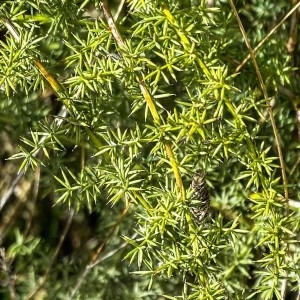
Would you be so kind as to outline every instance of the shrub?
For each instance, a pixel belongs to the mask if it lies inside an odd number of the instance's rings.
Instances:
[[[1,259],[4,297],[74,299],[213,299],[282,299],[299,296],[299,201],[299,107],[299,78],[293,21],[298,16],[287,1],[264,1],[240,2],[235,6],[232,1],[175,1],[112,1],[40,1],[6,1],[1,4],[2,26],[0,71],[1,139],[4,146],[1,151],[2,177],[1,207],[3,222]],[[208,204],[207,192],[210,200],[209,216],[204,217],[203,201]],[[193,178],[201,181],[190,186]]]

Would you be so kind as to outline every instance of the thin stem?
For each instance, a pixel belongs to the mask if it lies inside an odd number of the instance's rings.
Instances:
[[[46,282],[49,274],[53,265],[60,250],[65,239],[66,235],[69,230],[71,224],[75,213],[74,209],[71,209],[69,215],[68,219],[66,223],[63,231],[61,235],[60,234],[60,239],[55,251],[51,259],[47,269],[43,277],[41,282],[38,286],[30,295],[26,297],[27,300],[32,299],[44,285]]]
[[[78,292],[86,277],[89,274],[93,267],[97,265],[100,261],[100,256],[102,253],[104,248],[109,241],[112,237],[118,226],[123,220],[127,214],[131,206],[130,202],[124,209],[119,216],[117,220],[113,226],[112,227],[110,231],[98,248],[95,255],[92,258],[90,262],[85,268],[83,272],[78,278],[75,288],[72,291],[69,297],[70,300],[74,298],[75,294]]]
[[[253,53],[256,53],[262,46],[277,30],[299,7],[300,5],[300,1],[299,3],[295,5],[273,29],[263,38],[253,50]],[[236,73],[238,73],[244,66],[251,57],[251,56],[250,52],[239,65],[235,70]]]
[[[238,13],[232,0],[230,0],[230,4],[232,8],[240,29],[252,60],[259,81],[264,97],[268,104],[268,111],[270,118],[272,126],[279,158],[281,168],[283,184],[284,184],[284,191],[286,203],[286,209],[288,214],[288,201],[289,197],[288,192],[286,170],[282,150],[280,143],[280,139],[273,112],[273,110],[269,102],[269,97],[260,71],[256,60],[254,52],[250,44],[245,31],[242,23],[239,17]]]
[[[0,200],[0,212],[6,204],[9,199],[14,192],[19,183],[25,174],[26,173],[25,170],[23,170],[19,172],[13,181],[10,185],[10,187],[5,193]],[[67,111],[65,107],[66,106],[63,106],[60,111],[57,118],[54,119],[54,120],[52,125],[53,127],[55,122],[57,126],[60,126],[62,123],[64,119],[67,115]],[[40,140],[40,144],[41,144],[46,140],[47,136],[45,134]],[[37,157],[40,152],[41,152],[41,148],[33,154],[33,157]]]
[[[285,164],[283,157],[282,149],[280,143],[280,139],[274,116],[272,107],[270,104],[270,102],[266,87],[263,80],[261,73],[256,60],[254,51],[253,50],[248,39],[244,28],[237,11],[233,2],[233,0],[230,0],[230,4],[231,6],[238,24],[253,63],[260,85],[264,98],[267,102],[268,106],[267,108],[270,118],[275,139],[278,154],[281,168],[282,177],[284,188],[285,203],[286,211],[286,215],[290,214],[289,213],[289,195],[287,185],[287,178]],[[286,294],[287,284],[286,278],[281,283],[281,296],[283,300]],[[287,253],[289,253],[289,244],[287,241]]]
[[[200,55],[195,54],[194,47],[192,47],[192,44],[189,39],[181,28],[179,27],[177,22],[170,11],[165,3],[163,3],[162,6],[162,11],[165,15],[170,24],[174,27],[174,28],[181,41],[182,47],[191,55],[192,53],[194,57],[202,70],[209,80],[213,77],[206,65],[199,56]]]
[[[159,114],[156,108],[155,104],[151,95],[143,79],[142,75],[136,72],[137,81],[138,81],[140,89],[147,104],[152,116],[154,121],[158,126],[164,123]],[[165,141],[163,141],[166,151],[168,157],[173,170],[174,175],[176,182],[177,187],[181,198],[184,202],[185,198],[185,192],[177,162],[174,155],[171,145]],[[113,36],[121,49],[128,50],[116,26],[109,8],[106,1],[102,0],[100,3],[104,13],[105,18]]]

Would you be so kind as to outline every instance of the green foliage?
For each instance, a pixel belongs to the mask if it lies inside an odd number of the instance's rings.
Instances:
[[[38,1],[7,1],[1,4],[2,30],[9,31],[0,42],[0,116],[1,132],[9,135],[13,148],[19,144],[19,150],[1,152],[1,160],[10,157],[6,163],[25,173],[36,194],[35,200],[26,195],[27,202],[37,206],[35,212],[38,216],[32,225],[21,213],[3,239],[6,254],[1,254],[1,265],[11,262],[14,269],[3,274],[7,282],[2,295],[16,294],[25,299],[46,279],[38,293],[45,299],[157,299],[163,295],[167,299],[284,299],[299,294],[299,202],[295,201],[299,195],[299,124],[296,119],[299,89],[297,65],[293,65],[293,57],[285,51],[289,37],[286,20],[263,44],[255,56],[263,79],[261,83],[251,58],[238,72],[237,67],[249,53],[246,47],[232,7],[225,1],[219,1],[212,7],[207,7],[206,1],[120,1],[106,2],[42,0]],[[253,48],[291,8],[285,1],[274,2],[257,0],[237,6],[248,37]],[[192,201],[191,178],[198,169],[205,170],[211,201],[210,217],[198,226],[194,221],[189,209]],[[68,224],[66,215],[69,208],[75,208],[76,212],[69,236],[62,233],[61,224]],[[107,6],[115,14],[122,8],[116,27],[107,18]],[[76,248],[73,243],[79,240],[86,245]],[[61,242],[65,240],[58,255],[55,249]],[[15,283],[10,282],[10,272],[16,275]],[[53,264],[46,260],[51,256],[58,261]],[[56,207],[52,209],[43,207],[48,202]],[[67,249],[68,238],[72,241]]]

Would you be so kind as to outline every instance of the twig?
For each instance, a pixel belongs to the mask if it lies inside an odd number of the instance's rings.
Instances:
[[[121,0],[119,5],[117,11],[114,16],[114,21],[117,21],[122,11],[123,7],[125,3],[125,0]]]
[[[286,202],[286,209],[288,214],[288,201],[289,195],[288,197],[287,179],[285,165],[283,157],[282,148],[281,150],[280,140],[275,120],[272,108],[270,104],[269,103],[269,97],[260,71],[255,57],[254,52],[250,44],[245,31],[242,23],[240,19],[237,11],[233,2],[233,0],[229,0],[240,29],[252,60],[255,69],[264,97],[268,103],[268,110],[270,118],[275,139],[282,173],[282,177],[284,186],[284,191]]]
[[[295,50],[297,45],[298,37],[298,10],[295,10],[292,15],[291,19],[290,36],[287,45],[287,50],[290,55],[294,58],[294,60],[296,59],[295,54]],[[297,1],[299,6],[300,4],[299,0],[293,0],[292,2],[294,6],[297,6]]]
[[[0,200],[0,212],[6,204],[9,199],[13,193],[14,193],[15,189],[24,175],[25,175],[25,171],[23,169],[15,178],[13,182],[11,183],[10,187],[4,194]],[[52,124],[53,127],[55,124],[59,126],[61,125],[64,119],[67,115],[67,111],[65,106],[63,106],[60,111],[58,115],[59,118],[55,118]],[[33,155],[33,157],[37,157],[41,150],[37,150]],[[41,143],[45,140],[47,136],[45,135],[40,139],[40,143]]]
[[[51,269],[65,239],[67,232],[68,232],[74,216],[74,209],[71,209],[69,215],[69,216],[63,231],[61,235],[60,234],[60,239],[55,251],[51,259],[47,269],[43,277],[41,282],[37,288],[28,296],[24,299],[27,299],[28,300],[33,298],[37,293],[44,285],[45,284]]]
[[[156,108],[155,104],[149,91],[145,83],[141,74],[136,73],[137,80],[141,91],[150,111],[154,121],[157,125],[161,125],[163,122]],[[177,161],[176,160],[170,143],[164,140],[165,149],[173,171],[176,182],[176,184],[182,200],[185,201],[185,192]],[[100,4],[102,8],[107,22],[113,36],[121,49],[127,50],[126,46],[116,26],[109,8],[107,4],[106,0],[100,0]]]
[[[38,68],[41,73],[54,90],[57,93],[61,92],[64,90],[62,86],[47,70],[44,66],[39,60],[35,58],[34,62],[35,64]],[[16,29],[8,17],[1,17],[0,19],[11,34],[16,40],[18,43],[21,40],[19,32]],[[69,102],[65,98],[64,103],[64,104],[68,106],[69,108]]]
[[[261,47],[275,32],[295,11],[299,8],[300,4],[299,2],[298,4],[294,6],[276,26],[265,36],[253,50],[253,53],[256,53]],[[250,53],[249,53],[244,60],[240,63],[238,67],[236,68],[235,73],[238,73],[243,67],[251,57]]]
[[[5,285],[7,282],[7,284],[9,288],[10,295],[10,299],[12,300],[16,299],[17,294],[16,293],[15,289],[14,280],[10,270],[9,264],[4,248],[0,248],[0,268],[4,273],[7,278],[8,278],[6,283],[5,281]]]
[[[72,291],[68,299],[73,299],[75,295],[78,291],[80,288],[86,277],[90,272],[94,266],[98,264],[101,260],[100,261],[100,256],[105,246],[108,242],[117,228],[117,227],[122,221],[125,217],[128,211],[131,206],[130,202],[124,209],[113,226],[108,234],[105,238],[101,245],[98,248],[95,255],[92,258],[90,262],[85,268],[83,272],[78,278],[76,285]]]
[[[111,251],[105,255],[99,257],[99,259],[94,262],[91,266],[92,267],[93,267],[105,260],[111,257],[122,249],[126,247],[128,244],[129,243],[125,242],[123,243],[118,247]],[[136,238],[138,234],[136,233],[134,234],[129,238],[133,239]]]
[[[62,92],[62,87],[60,83],[50,74],[39,60],[35,58],[34,62],[42,74],[48,82],[52,87],[59,97],[61,90]],[[17,186],[24,175],[26,171],[22,170],[15,178],[10,187],[2,197],[0,200],[0,213],[3,208],[8,200],[15,190],[16,186]],[[8,17],[1,16],[0,19],[7,29],[15,39],[19,43],[21,39],[19,33],[12,23]],[[58,127],[62,124],[64,117],[66,117],[68,113],[66,108],[67,107],[63,105],[58,115],[61,118],[54,119],[52,127],[55,122]],[[32,156],[35,157],[39,154],[40,150],[37,150]],[[40,144],[46,139],[46,135],[40,139]],[[64,101],[66,105],[70,102]]]
[[[274,116],[272,107],[270,104],[269,98],[266,87],[263,80],[261,73],[256,60],[254,52],[250,44],[240,18],[233,2],[233,0],[229,0],[231,6],[243,37],[253,63],[260,85],[264,98],[267,102],[269,108],[267,108],[271,122],[278,154],[281,168],[282,178],[284,187],[285,207],[285,211],[287,216],[289,213],[289,200],[288,202],[289,197],[287,185],[287,178],[285,164],[283,157],[282,149],[280,144],[280,140],[277,127]],[[281,287],[281,296],[283,300],[286,294],[287,284],[286,279],[283,279]],[[289,243],[287,243],[287,251],[289,254]]]

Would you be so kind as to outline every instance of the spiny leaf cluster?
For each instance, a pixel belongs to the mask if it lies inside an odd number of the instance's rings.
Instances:
[[[170,299],[282,299],[281,290],[297,290],[299,281],[299,247],[295,236],[299,228],[299,212],[288,209],[287,188],[296,196],[299,191],[299,169],[293,167],[299,165],[299,141],[294,133],[297,129],[294,107],[278,91],[280,86],[286,86],[296,92],[290,56],[282,50],[289,34],[280,31],[269,39],[256,56],[270,98],[264,98],[251,61],[238,73],[234,70],[248,53],[230,6],[221,0],[215,7],[207,8],[205,1],[127,1],[123,18],[116,22],[122,42],[113,35],[113,29],[102,14],[98,3],[66,1],[25,1],[18,3],[11,1],[1,4],[1,9],[18,30],[19,41],[9,34],[0,47],[2,58],[0,62],[1,111],[7,110],[14,118],[1,117],[1,123],[20,145],[19,151],[11,157],[23,172],[40,167],[49,186],[44,187],[46,194],[55,188],[54,201],[60,207],[65,203],[79,211],[87,207],[90,211],[101,212],[101,224],[111,228],[123,209],[130,208],[118,226],[123,230],[110,237],[111,246],[121,242],[116,235],[121,235],[130,246],[124,254],[126,262],[130,262],[132,274],[143,275],[154,295],[137,296],[154,299],[159,293]],[[191,178],[198,169],[205,171],[211,202],[210,217],[198,225],[194,223],[188,208],[192,200]],[[249,39],[254,44],[268,33],[269,28],[260,25],[271,23],[273,15],[263,15],[261,10],[272,5],[271,1],[258,1],[257,9],[240,8],[255,30],[249,27]],[[90,275],[90,287],[98,279],[111,283],[100,263]],[[283,181],[275,131],[279,132],[287,181]],[[123,266],[115,273],[119,283],[128,270]],[[91,17],[88,4],[94,4],[99,15],[95,20]],[[50,84],[53,100],[42,95]],[[270,123],[270,114],[274,115],[277,128]],[[40,62],[50,73],[41,74]],[[120,257],[112,261],[117,270]],[[67,289],[71,292],[75,285],[72,280]],[[102,298],[95,288],[88,291]],[[142,282],[140,286],[145,289],[145,279],[135,279]],[[58,283],[57,290],[61,292],[63,284]],[[256,17],[263,21],[258,24],[254,21]],[[108,233],[102,227],[101,235]],[[12,255],[22,255],[17,250]],[[43,261],[36,260],[36,267]],[[70,272],[63,275],[69,278]]]

